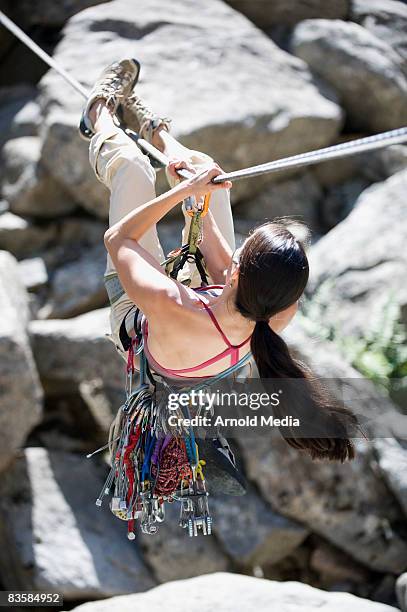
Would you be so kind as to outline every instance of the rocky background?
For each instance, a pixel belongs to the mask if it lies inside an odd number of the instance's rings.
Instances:
[[[109,195],[89,169],[86,144],[76,134],[83,99],[1,27],[0,32],[0,305],[0,589],[45,589],[63,592],[67,611],[82,602],[142,591],[174,579],[192,578],[148,593],[93,604],[85,610],[162,609],[163,596],[178,610],[239,610],[266,609],[269,601],[279,608],[389,610],[385,603],[407,610],[407,437],[406,433],[407,361],[407,214],[407,146],[398,145],[370,154],[327,163],[304,170],[237,182],[232,192],[238,240],[258,223],[285,214],[307,221],[314,234],[310,255],[312,275],[303,309],[286,334],[287,342],[322,376],[346,381],[339,390],[358,411],[370,417],[373,440],[357,440],[358,460],[346,465],[317,464],[300,457],[281,440],[241,443],[237,450],[251,487],[244,498],[211,498],[215,535],[191,540],[177,525],[175,507],[157,537],[140,536],[136,543],[127,541],[124,524],[93,504],[108,470],[102,456],[86,459],[85,454],[105,442],[108,426],[123,397],[123,366],[105,335],[108,330],[107,299],[102,282],[105,260],[103,242]],[[227,171],[407,124],[407,5],[397,0],[210,0],[117,0],[1,1],[0,7],[88,89],[106,64],[127,55],[142,60],[141,92],[156,110],[173,118],[173,133],[189,146],[211,153]],[[174,217],[161,224],[160,231],[166,250],[178,244],[179,219]],[[265,581],[222,573],[194,579],[215,572],[229,572],[270,579]],[[222,594],[213,602],[195,599],[210,593]],[[365,600],[336,592],[345,591]]]

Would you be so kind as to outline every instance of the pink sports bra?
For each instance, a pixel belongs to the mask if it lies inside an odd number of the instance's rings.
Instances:
[[[148,330],[148,323],[145,319],[144,326],[144,348],[149,362],[152,367],[157,370],[157,374],[161,372],[166,375],[174,377],[182,377],[182,375],[190,372],[194,372],[211,365],[224,358],[230,355],[231,361],[230,366],[235,365],[239,360],[239,349],[245,345],[250,340],[251,335],[241,343],[233,346],[221,328],[216,318],[209,305],[202,299],[198,296],[210,318],[227,346],[224,351],[213,357],[195,366],[175,370],[161,366],[152,356],[147,346]],[[197,288],[193,291],[206,291],[212,289],[223,289],[222,285],[212,285],[210,286]],[[198,378],[207,378],[207,376],[197,377]]]

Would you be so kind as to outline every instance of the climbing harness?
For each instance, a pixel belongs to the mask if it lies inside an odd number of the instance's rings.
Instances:
[[[238,180],[279,171],[291,168],[297,168],[330,160],[379,149],[395,144],[401,144],[407,141],[407,126],[397,129],[339,144],[296,155],[232,172],[222,174],[212,179],[215,184],[227,180]],[[11,20],[0,10],[0,23],[14,35],[49,66],[57,72],[81,95],[87,100],[88,94],[84,87],[28,36]],[[166,156],[147,141],[141,138],[137,133],[130,129],[124,128],[125,133],[133,140],[154,160],[162,166],[166,166],[169,160]],[[188,178],[192,175],[186,170],[181,170],[177,173],[184,178]]]
[[[154,535],[165,517],[165,503],[180,502],[180,526],[186,529],[190,537],[201,533],[208,536],[212,531],[212,520],[208,506],[208,494],[205,481],[205,457],[200,457],[192,426],[169,427],[167,401],[159,396],[157,383],[161,377],[152,375],[144,350],[142,315],[137,309],[135,319],[135,335],[130,338],[127,333],[124,318],[119,337],[127,354],[126,381],[126,398],[110,427],[107,444],[86,456],[88,457],[108,448],[111,468],[95,504],[101,506],[104,498],[111,493],[110,508],[115,516],[127,522],[128,539],[135,540],[135,521],[139,520],[142,532]],[[394,144],[407,142],[407,126],[399,129],[285,158],[233,172],[221,174],[213,179],[214,183],[247,178],[291,168],[295,168],[377,149]],[[208,276],[199,244],[202,239],[202,221],[208,210],[210,199],[208,194],[201,203],[190,197],[184,203],[184,208],[191,220],[187,243],[170,254],[163,264],[168,275],[176,280],[186,264],[195,264],[200,276],[202,286],[207,285]],[[89,97],[85,88],[0,11],[0,22],[33,52],[58,73],[84,98]],[[116,118],[118,126],[148,154],[158,166],[167,166],[169,158]],[[179,393],[201,390],[235,373],[250,360],[252,354],[248,353],[236,363],[219,374],[190,387],[175,390]],[[124,292],[117,277],[110,275],[105,280],[111,304],[118,300]],[[185,419],[191,419],[189,406],[179,406],[175,414]],[[133,385],[136,373],[134,361],[137,356],[140,362],[138,384]],[[190,178],[193,174],[185,168],[177,172],[181,178]],[[162,387],[168,392],[174,392],[169,383],[162,378]],[[190,285],[191,279],[187,278],[181,281]]]

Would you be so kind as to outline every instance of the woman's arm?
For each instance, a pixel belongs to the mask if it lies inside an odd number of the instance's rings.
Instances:
[[[230,265],[233,252],[220,231],[218,226],[210,210],[203,219],[203,239],[199,247],[204,257],[208,271],[214,283],[224,284],[227,270]]]
[[[190,179],[179,184],[172,189],[131,212],[105,232],[105,245],[111,257],[123,286],[128,295],[147,316],[163,313],[163,308],[170,308],[181,305],[185,295],[185,287],[164,274],[159,265],[152,262],[151,257],[139,243],[140,238],[168,212],[185,198],[192,195],[198,198],[209,192],[231,186],[230,181],[220,185],[212,183],[212,178],[219,175],[221,171],[218,166],[214,165]]]

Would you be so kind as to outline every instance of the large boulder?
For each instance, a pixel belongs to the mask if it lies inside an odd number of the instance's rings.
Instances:
[[[311,173],[304,173],[303,175],[267,186],[261,193],[247,201],[237,205],[234,210],[234,215],[240,216],[245,219],[252,221],[263,222],[268,219],[271,220],[276,217],[289,215],[300,219],[311,226],[315,226],[318,218],[318,213],[319,203],[322,198],[322,191],[314,177]]]
[[[342,104],[346,111],[349,126],[357,130],[378,132],[404,126],[407,121],[407,78],[402,69],[403,58],[392,48],[390,43],[385,42],[358,24],[336,20],[313,19],[302,22],[294,30],[292,41],[292,49],[295,54],[309,64],[310,68],[336,91]]]
[[[337,104],[323,96],[316,87],[304,62],[282,51],[245,18],[219,0],[211,0],[200,5],[184,0],[171,5],[161,0],[140,0],[136,13],[131,0],[115,0],[76,14],[64,28],[61,41],[55,51],[55,59],[89,89],[106,65],[123,57],[137,57],[142,63],[142,75],[138,91],[155,110],[173,119],[173,133],[189,147],[201,149],[215,157],[225,168],[231,170],[293,153],[319,147],[331,142],[341,127],[342,114]],[[107,193],[89,168],[87,146],[77,136],[77,126],[83,102],[55,72],[51,71],[41,80],[42,100],[46,114],[44,134],[43,160],[50,172],[87,209],[102,217],[107,216]],[[237,182],[234,189],[236,198],[259,190],[264,180],[271,181],[273,177],[261,180]]]
[[[37,225],[27,218],[21,217],[11,212],[7,211],[0,215],[0,248],[9,251],[17,258],[24,258],[39,254],[41,252],[56,239],[56,226],[52,224],[42,225]]]
[[[44,307],[42,316],[49,318],[68,318],[105,306],[109,300],[103,282],[103,276],[106,266],[106,251],[103,243],[82,251],[79,258],[62,266],[56,270],[52,278],[52,283],[48,302]]]
[[[173,609],[179,612],[210,612],[215,609],[219,612],[234,612],[241,609],[247,612],[269,612],[269,610],[289,610],[293,612],[313,612],[317,610],[335,612],[341,612],[345,609],[351,612],[397,612],[396,608],[384,604],[363,599],[348,593],[324,591],[296,581],[281,582],[222,572],[186,580],[176,581],[161,585],[146,593],[111,599],[104,601],[86,603],[74,608],[72,612],[130,612],[147,609],[151,612],[161,612],[165,601],[165,609]]]
[[[123,388],[124,384],[124,361],[117,353],[113,344],[106,338],[106,334],[110,333],[109,316],[110,308],[103,308],[69,319],[56,319],[31,321],[29,328],[35,357],[41,378],[45,383],[62,386],[72,384],[78,385],[84,381],[91,381],[99,378],[109,386]]]
[[[253,487],[248,487],[247,492],[244,496],[233,498],[224,495],[210,496],[210,509],[214,518],[213,528],[216,536],[222,544],[225,550],[238,567],[251,567],[277,563],[291,554],[299,547],[310,532],[302,525],[285,517],[272,509],[259,495]]]
[[[407,69],[407,42],[406,38],[407,24],[407,7],[404,1],[390,0],[352,0],[351,7],[351,19],[364,27],[381,39],[392,46],[404,60],[404,68]]]
[[[19,279],[17,261],[8,253],[0,251],[0,300],[1,306],[0,329],[0,384],[1,392],[0,415],[0,471],[4,470],[11,462],[16,452],[23,444],[28,434],[39,421],[42,415],[42,391],[27,335],[28,309],[27,295],[24,287]]]
[[[407,517],[407,453],[402,441],[390,438],[383,438],[374,441],[374,448],[376,460],[384,479],[392,492],[398,500]]]
[[[99,4],[109,0],[66,0],[55,2],[52,0],[39,0],[34,5],[28,0],[21,0],[17,3],[13,3],[12,0],[3,0],[3,4],[7,10],[7,14],[12,16],[22,27],[29,28],[36,26],[60,28],[71,16],[91,6]]]
[[[403,573],[397,580],[396,585],[396,592],[399,605],[402,612],[407,612],[407,573]]]
[[[262,28],[267,29],[276,25],[293,25],[305,19],[319,18],[332,19],[345,19],[349,11],[349,0],[336,0],[329,2],[324,2],[324,0],[290,0],[274,0],[265,4],[265,0],[227,0],[227,3],[240,12],[244,14],[257,25]]]
[[[36,91],[33,87],[25,85],[18,85],[16,86],[4,87],[0,89],[0,147],[10,138],[15,138],[29,136],[34,136],[37,134],[41,119],[41,114],[39,106],[35,101]]]
[[[99,508],[94,504],[103,484],[103,471],[84,456],[63,452],[51,452],[39,447],[28,447],[15,462],[2,480],[0,508],[2,528],[1,532],[0,563],[3,587],[11,589],[36,590],[56,591],[62,593],[66,600],[105,597],[146,590],[156,583],[144,564],[137,544],[126,539],[126,525],[112,515],[107,504]]]
[[[165,515],[165,522],[159,527],[159,531],[154,537],[140,533],[138,537],[143,550],[145,560],[153,570],[159,583],[193,577],[218,571],[225,571],[231,568],[231,563],[215,536],[201,536],[190,538],[187,532],[178,525],[179,521],[180,504],[176,502],[171,504],[166,504]],[[209,504],[211,509],[212,497],[209,497]]]
[[[2,173],[2,189],[3,197],[9,202],[11,211],[17,214],[44,217],[57,217],[73,211],[76,207],[76,203],[72,198],[62,187],[46,170],[40,162],[41,156],[41,140],[37,137],[20,137],[8,141],[3,148],[2,155],[5,161]]]
[[[380,323],[376,321],[384,314],[384,309],[392,300],[398,305],[401,318],[406,322],[407,292],[405,281],[407,266],[407,253],[405,247],[407,236],[407,219],[405,213],[405,194],[407,186],[407,170],[403,170],[381,183],[371,186],[360,195],[352,211],[345,219],[322,238],[310,249],[309,256],[311,274],[307,291],[314,301],[318,303],[319,320],[318,324],[325,327],[335,327],[341,337],[348,335],[357,335],[367,337],[373,326],[380,330]]]
[[[331,462],[313,461],[306,455],[293,449],[281,438],[263,431],[253,440],[248,435],[239,438],[249,478],[256,481],[263,496],[276,511],[305,525],[359,562],[372,570],[397,574],[405,570],[407,563],[407,541],[400,527],[405,520],[396,498],[390,495],[387,483],[383,481],[380,470],[376,469],[374,438],[406,436],[407,432],[406,418],[398,414],[391,402],[376,389],[371,382],[364,379],[352,368],[346,364],[332,343],[322,342],[304,332],[300,326],[291,325],[284,334],[290,348],[298,358],[310,365],[317,377],[321,378],[328,388],[333,393],[358,415],[368,439],[355,438],[357,458],[343,464]]]

